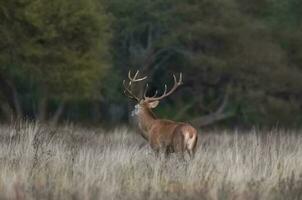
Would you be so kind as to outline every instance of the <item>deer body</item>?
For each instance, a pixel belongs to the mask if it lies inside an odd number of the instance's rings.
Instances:
[[[193,156],[195,152],[197,141],[197,130],[190,125],[183,123],[179,123],[167,120],[158,120],[159,124],[154,126],[150,131],[150,144],[152,148],[156,151],[162,150],[166,153],[178,152],[182,153],[187,150],[190,156]]]
[[[162,151],[166,153],[174,153],[172,152],[181,153],[187,151],[191,157],[195,152],[197,141],[197,132],[195,128],[190,125],[186,123],[180,122],[176,122],[171,120],[163,119],[158,119],[149,107],[147,103],[142,102],[141,104],[137,104],[134,113],[139,127],[142,132],[143,138],[147,139],[152,149],[157,152]]]
[[[152,149],[156,152],[162,151],[167,154],[175,152],[180,153],[189,152],[190,157],[194,156],[195,151],[198,137],[197,130],[189,124],[181,122],[175,122],[171,120],[162,119],[158,119],[152,111],[159,103],[159,100],[171,94],[181,83],[181,75],[179,80],[177,83],[175,75],[174,77],[175,84],[173,88],[167,93],[167,86],[165,86],[165,91],[163,95],[159,97],[155,97],[157,93],[152,97],[146,97],[146,90],[143,99],[138,98],[132,94],[131,90],[125,86],[125,92],[129,92],[128,93],[130,97],[136,99],[138,103],[135,105],[135,109],[132,111],[132,115],[135,117],[139,127],[141,131],[142,136],[147,139]],[[130,78],[129,86],[134,82],[143,80],[146,78],[136,79],[138,72],[135,75],[132,79],[129,71],[129,80]]]

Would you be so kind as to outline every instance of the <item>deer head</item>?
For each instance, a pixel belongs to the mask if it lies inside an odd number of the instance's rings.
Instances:
[[[132,78],[131,73],[129,70],[128,75],[128,77],[129,81],[127,85],[125,80],[123,81],[124,91],[124,92],[129,98],[134,99],[137,103],[133,112],[132,111],[132,115],[137,115],[143,110],[150,110],[158,106],[159,102],[159,101],[172,94],[182,83],[182,74],[181,72],[178,81],[176,77],[173,73],[174,83],[174,84],[172,88],[168,91],[166,83],[164,86],[164,91],[162,95],[158,96],[157,97],[158,91],[156,90],[154,95],[150,97],[148,95],[147,97],[148,85],[147,83],[144,90],[143,96],[140,98],[135,95],[131,89],[131,87],[133,83],[142,81],[148,78],[147,77],[147,76],[140,78],[138,78],[139,71],[138,70]]]

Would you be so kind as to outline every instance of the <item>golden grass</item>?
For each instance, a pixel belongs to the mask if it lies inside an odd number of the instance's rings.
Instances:
[[[109,132],[99,129],[87,129],[76,127],[70,125],[58,128],[29,123],[24,123],[14,126],[0,126],[0,199],[302,199],[302,135],[297,131],[283,131],[279,130],[265,131],[254,130],[243,133],[235,131],[212,131],[200,134],[200,138],[195,158],[186,162],[179,160],[177,156],[173,155],[166,159],[162,157],[156,157],[140,136],[125,128],[118,128]]]

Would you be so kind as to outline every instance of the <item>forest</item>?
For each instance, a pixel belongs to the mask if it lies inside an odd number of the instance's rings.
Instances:
[[[209,126],[248,127],[277,127],[294,128],[302,125],[302,0],[257,0],[253,1],[241,0],[139,0],[51,0],[0,0],[0,118],[2,123],[18,119],[35,120],[52,123],[75,122],[86,124],[111,126],[127,123],[133,104],[123,93],[122,82],[126,79],[129,69],[133,72],[137,70],[148,77],[149,89],[148,94],[152,96],[155,90],[163,91],[165,83],[170,87],[173,82],[172,73],[177,75],[182,71],[184,84],[172,95],[165,99],[155,111],[157,115],[171,119],[191,122],[198,127]],[[134,88],[138,95],[142,93],[143,85]]]

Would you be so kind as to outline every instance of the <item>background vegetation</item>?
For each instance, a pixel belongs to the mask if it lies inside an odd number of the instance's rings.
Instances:
[[[150,94],[156,89],[162,89],[163,83],[171,84],[171,74],[180,72],[184,73],[184,85],[175,94],[163,101],[157,111],[159,116],[190,121],[200,127],[223,119],[222,124],[229,126],[274,126],[295,127],[300,126],[302,119],[302,38],[302,3],[298,0],[260,0],[254,1],[240,0],[191,0],[187,1],[175,0],[78,0],[54,1],[38,0],[0,0],[0,108],[2,121],[20,118],[35,119],[55,123],[66,120],[94,123],[113,124],[125,122],[128,118],[129,100],[122,95],[121,84],[129,69],[140,69],[142,73],[149,75],[149,82],[153,82]],[[135,88],[139,94],[142,87]]]

